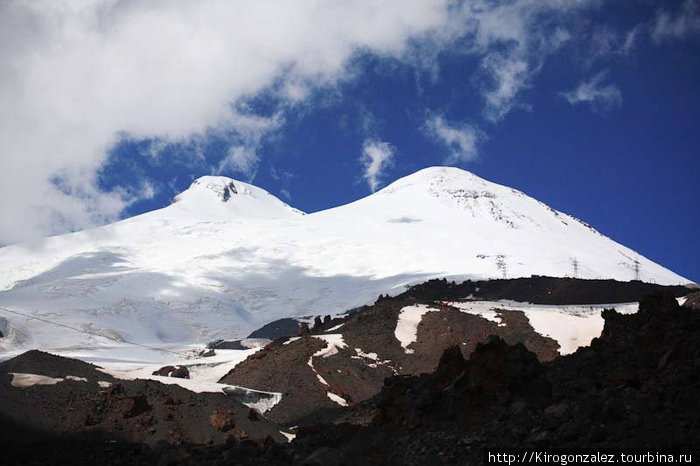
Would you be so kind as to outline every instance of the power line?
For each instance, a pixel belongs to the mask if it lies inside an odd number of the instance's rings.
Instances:
[[[137,346],[153,350],[177,355],[181,357],[188,357],[181,353],[147,345],[133,342],[123,339],[119,339],[105,335],[99,334],[58,322],[51,321],[46,319],[1,307],[0,310],[25,317],[72,330],[85,334],[97,337],[108,339],[118,343],[123,343],[135,346]]]

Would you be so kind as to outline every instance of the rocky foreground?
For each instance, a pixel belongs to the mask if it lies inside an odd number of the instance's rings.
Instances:
[[[343,425],[314,427],[301,431],[294,449],[299,458],[319,452],[324,445],[338,445],[333,453],[349,464],[360,461],[366,464],[433,464],[482,463],[484,447],[645,447],[662,448],[697,447],[700,437],[700,313],[689,307],[681,307],[668,293],[644,297],[637,314],[621,315],[613,310],[604,311],[605,325],[603,334],[588,347],[544,365],[522,345],[508,345],[496,337],[479,346],[466,362],[457,348],[446,349],[436,372],[415,377],[388,378],[381,393],[367,408],[374,410],[375,415],[369,427],[351,429]]]
[[[2,431],[0,453],[7,464],[339,464],[481,464],[485,446],[564,447],[568,446],[693,447],[700,443],[700,316],[691,299],[681,308],[672,293],[662,292],[642,298],[637,314],[623,315],[611,309],[604,312],[604,331],[590,346],[544,363],[522,343],[509,344],[499,336],[487,337],[466,359],[461,347],[447,347],[432,374],[387,377],[378,394],[347,408],[326,408],[305,419],[292,443],[283,443],[277,426],[223,395],[191,393],[174,386],[142,381],[118,382],[87,364],[34,352],[0,364],[0,407]],[[74,378],[59,383],[19,387],[14,374],[40,374],[48,378]],[[172,430],[179,429],[181,435],[172,437]]]
[[[296,328],[287,321],[282,325],[268,325],[268,335],[257,332],[255,336],[277,336],[273,342],[232,369],[220,382],[265,391],[282,393],[282,400],[265,414],[269,419],[287,426],[314,424],[318,422],[319,410],[359,404],[379,394],[387,377],[399,375],[416,375],[435,371],[443,351],[450,346],[458,346],[464,358],[469,358],[479,343],[494,335],[513,345],[521,343],[542,362],[552,361],[563,353],[557,340],[538,332],[519,303],[530,303],[539,305],[590,305],[637,302],[648,293],[663,291],[679,296],[689,293],[686,287],[667,287],[635,281],[625,282],[546,277],[531,277],[505,280],[452,282],[445,280],[432,280],[413,287],[396,297],[380,297],[375,304],[357,309],[345,317],[326,320],[317,319],[315,325],[304,331],[297,322]],[[422,307],[431,310],[417,319],[415,341],[405,345],[397,339],[397,329],[403,311]],[[582,319],[573,319],[555,325],[576,327]],[[368,418],[359,416],[351,422],[368,423]],[[546,318],[559,318],[555,312]],[[581,344],[588,345],[593,335]],[[287,330],[286,338],[279,330]],[[596,334],[602,330],[602,320]]]

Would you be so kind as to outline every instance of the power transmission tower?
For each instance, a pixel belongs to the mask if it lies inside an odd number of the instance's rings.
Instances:
[[[635,280],[639,281],[640,279],[640,264],[638,260],[639,259],[635,259],[633,263],[633,269],[635,273]]]
[[[578,261],[576,257],[572,258],[571,262],[573,269],[573,278],[578,278],[578,269],[579,265]]]
[[[503,276],[503,280],[507,278],[507,265],[505,261],[503,256],[498,256],[496,263],[498,269],[502,272]]]

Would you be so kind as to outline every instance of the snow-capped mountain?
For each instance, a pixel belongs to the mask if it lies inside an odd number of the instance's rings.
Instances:
[[[265,323],[280,317],[336,313],[374,301],[379,293],[399,293],[407,285],[436,277],[480,279],[540,275],[627,280],[636,279],[663,284],[684,284],[690,281],[604,236],[590,226],[513,189],[498,185],[456,168],[439,167],[425,169],[397,181],[377,193],[347,205],[306,215],[259,188],[224,177],[200,177],[168,207],[95,229],[49,238],[39,245],[13,245],[0,250],[0,307],[103,335],[149,344],[192,343],[217,338],[242,336]],[[14,314],[0,313],[0,346],[56,348],[97,343],[101,338]]]

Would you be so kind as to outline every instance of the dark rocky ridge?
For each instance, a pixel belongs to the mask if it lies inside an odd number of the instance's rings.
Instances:
[[[417,299],[428,300],[448,300],[465,298],[471,295],[474,299],[489,300],[503,299],[538,304],[609,304],[631,302],[638,302],[643,296],[662,290],[668,291],[678,298],[686,295],[692,290],[685,286],[665,286],[637,281],[622,282],[613,280],[595,280],[538,276],[533,276],[528,278],[505,279],[482,281],[467,281],[460,283],[450,282],[446,280],[432,280],[412,287],[400,296],[411,296]]]
[[[331,444],[338,459],[346,464],[402,464],[409,465],[482,463],[484,447],[637,447],[660,448],[697,447],[700,437],[700,312],[679,306],[671,294],[656,294],[641,300],[639,314],[622,315],[613,310],[604,311],[605,327],[602,335],[588,347],[579,349],[576,353],[542,364],[521,345],[508,345],[498,338],[479,346],[467,361],[455,347],[443,353],[438,369],[432,374],[387,379],[381,394],[360,408],[377,413],[367,427],[339,424],[301,428],[294,452],[301,458]]]
[[[298,334],[300,330],[300,323],[298,320],[291,318],[283,318],[285,319],[280,319],[267,324],[251,333],[247,338],[266,338],[274,340],[282,337],[293,336]]]
[[[700,292],[694,292],[687,296],[683,306],[686,307],[700,310]]]
[[[499,335],[510,343],[523,343],[545,362],[557,356],[558,343],[550,338],[541,336],[534,331],[522,312],[504,310],[498,312],[506,326],[501,326],[480,316],[465,313],[448,306],[433,305],[441,311],[425,314],[418,328],[418,340],[409,347],[413,352],[408,354],[394,335],[399,313],[403,307],[418,303],[412,297],[379,300],[377,303],[347,317],[338,332],[342,334],[343,340],[347,347],[338,349],[334,355],[313,358],[313,369],[308,365],[312,355],[328,345],[319,337],[320,333],[306,335],[292,341],[284,339],[277,340],[239,364],[220,380],[221,383],[244,386],[258,390],[283,393],[282,401],[267,413],[269,419],[292,426],[321,408],[331,408],[339,406],[327,396],[327,392],[340,396],[351,405],[364,401],[379,393],[386,377],[398,374],[415,374],[434,371],[444,347],[458,344],[466,357],[473,352],[478,342],[491,335]],[[319,376],[328,384],[321,383]]]
[[[413,298],[421,302],[428,302],[442,300],[457,300],[469,297],[481,300],[509,300],[539,304],[565,305],[570,304],[610,304],[630,302],[638,302],[643,296],[661,290],[671,291],[676,297],[686,296],[692,289],[685,286],[665,286],[637,281],[621,282],[613,280],[592,280],[539,276],[533,276],[528,278],[500,279],[481,281],[466,281],[458,283],[442,279],[435,279],[413,286],[394,298]],[[285,318],[271,322],[251,333],[249,338],[264,338],[273,339],[298,335],[302,322],[293,318]],[[364,310],[368,306],[361,306],[345,313],[350,314]],[[382,296],[379,300],[392,298]],[[332,327],[327,325],[325,329]]]
[[[514,310],[497,310],[503,326],[479,316],[462,312],[443,302],[466,298],[490,300],[507,299],[544,304],[593,304],[638,301],[649,290],[665,290],[677,296],[688,294],[687,287],[667,287],[639,282],[618,282],[611,280],[585,280],[545,277],[532,277],[520,279],[455,283],[444,280],[432,280],[414,287],[395,297],[380,297],[374,305],[361,307],[342,319],[318,319],[314,326],[298,340],[290,342],[279,339],[235,367],[220,382],[284,394],[282,401],[267,413],[270,419],[290,426],[311,421],[321,407],[330,410],[339,406],[327,396],[327,392],[340,396],[352,406],[378,394],[385,378],[392,375],[414,375],[435,371],[443,349],[457,344],[465,358],[473,353],[477,345],[491,335],[498,335],[510,344],[521,343],[543,362],[550,361],[559,355],[559,343],[534,331],[524,313]],[[393,334],[401,308],[416,304],[427,304],[441,311],[426,313],[418,327],[418,340],[410,346],[412,353],[408,354]],[[313,335],[320,335],[342,324],[334,333],[340,333],[347,346],[331,356],[313,358],[313,370],[308,365],[311,355],[325,346],[325,342]],[[356,422],[367,422],[367,416],[359,416]],[[371,352],[376,356],[376,361],[367,357]],[[329,385],[320,383],[318,375]]]
[[[151,445],[163,442],[174,444],[225,444],[231,436],[237,440],[250,439],[263,443],[268,437],[279,442],[285,441],[276,425],[259,416],[251,420],[250,409],[223,393],[194,393],[175,385],[167,385],[149,380],[117,380],[90,364],[37,351],[31,351],[0,364],[0,443],[33,444],[44,435],[69,436],[141,443]],[[52,385],[13,386],[14,373],[35,374],[64,380]],[[228,421],[222,424],[219,419],[223,418]],[[68,376],[80,378],[70,380]]]

